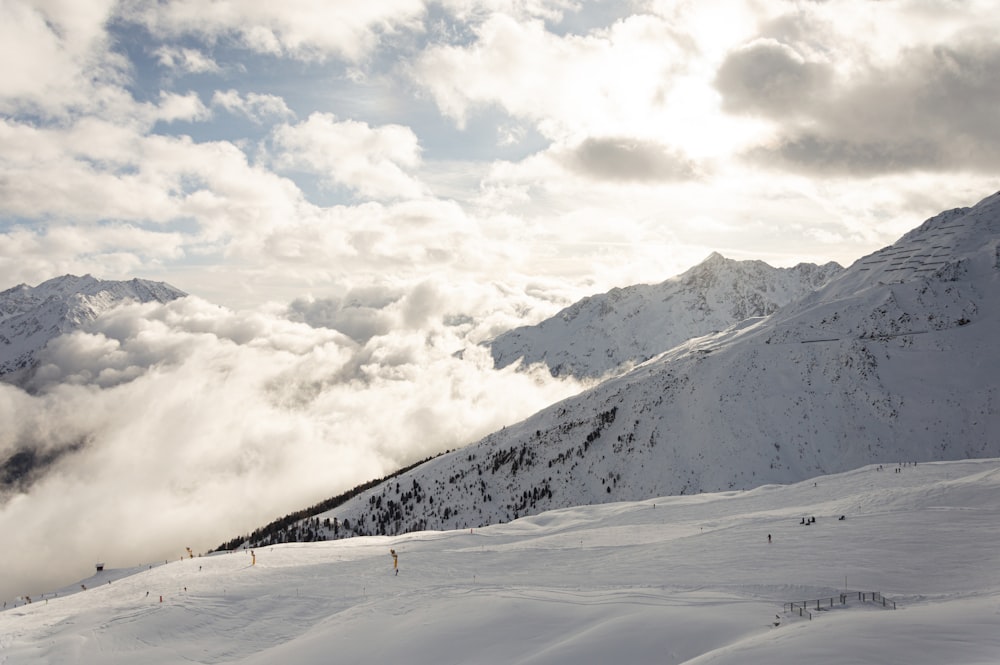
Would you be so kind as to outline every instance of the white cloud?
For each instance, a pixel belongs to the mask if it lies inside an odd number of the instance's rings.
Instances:
[[[420,149],[416,135],[407,126],[387,125],[372,128],[366,123],[349,120],[338,120],[333,114],[313,113],[307,120],[295,125],[281,125],[274,130],[272,139],[277,151],[274,160],[279,169],[301,170],[322,175],[330,185],[342,185],[358,192],[361,196],[376,199],[415,198],[425,195],[425,189],[418,180],[406,172],[420,165]]]
[[[243,115],[256,123],[260,124],[269,119],[285,119],[294,118],[295,114],[287,105],[284,99],[276,95],[249,92],[244,96],[234,89],[230,89],[226,91],[216,91],[213,95],[211,103],[213,107],[220,107],[233,114]]]
[[[7,565],[23,594],[36,570],[63,571],[97,559],[128,566],[189,546],[201,551],[267,520],[325,498],[418,459],[469,442],[580,388],[545,376],[494,371],[487,351],[467,346],[464,360],[454,357],[474,324],[449,322],[445,314],[483,296],[433,280],[410,290],[353,294],[399,324],[361,345],[328,328],[314,327],[261,311],[237,313],[191,297],[163,305],[132,305],[119,308],[84,331],[60,338],[52,344],[35,379],[33,396],[0,383],[0,411],[6,424],[0,436],[0,459],[14,450],[42,446],[65,453],[30,491],[0,504],[0,530],[17,534],[17,546],[8,552]]]
[[[163,45],[153,51],[160,65],[171,70],[176,70],[183,73],[192,73],[196,74],[209,73],[222,73],[222,68],[210,57],[206,55],[200,50],[188,48]]]
[[[531,120],[546,136],[555,139],[592,133],[626,133],[648,135],[654,131],[650,123],[663,121],[660,114],[671,83],[669,73],[683,68],[686,57],[668,23],[651,16],[635,16],[585,36],[571,35],[558,36],[548,31],[541,20],[520,21],[498,12],[476,27],[476,42],[466,46],[435,46],[426,50],[413,65],[413,77],[429,90],[441,110],[462,125],[476,108],[496,104],[514,116]]]
[[[89,0],[82,2],[67,0],[53,0],[46,2],[33,2],[29,0],[9,0],[0,4],[0,61],[7,63],[4,74],[0,79],[0,111],[8,113],[24,111],[44,116],[62,116],[73,110],[94,110],[119,103],[117,89],[128,66],[122,58],[110,51],[105,26],[115,4],[114,0]]]
[[[157,108],[156,116],[158,120],[169,123],[179,121],[195,122],[208,119],[211,114],[210,110],[202,103],[197,93],[191,92],[183,95],[161,91],[160,96],[160,102]]]
[[[392,0],[370,3],[327,2],[320,0],[287,0],[279,4],[264,0],[245,0],[237,4],[221,0],[176,0],[166,3],[147,0],[134,3],[128,9],[126,15],[141,22],[157,37],[168,38],[184,35],[196,35],[211,41],[223,38],[235,38],[242,46],[259,52],[309,60],[337,56],[354,61],[361,60],[375,48],[382,37],[399,30],[420,30],[425,9],[422,0]]]

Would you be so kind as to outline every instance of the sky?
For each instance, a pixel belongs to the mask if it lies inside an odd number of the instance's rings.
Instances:
[[[0,530],[15,542],[0,587],[2,597],[67,581],[102,558],[114,566],[191,546],[198,551],[429,455],[475,441],[585,387],[543,372],[496,371],[481,343],[517,325],[535,323],[580,298],[618,286],[660,282],[695,265],[712,253],[788,266],[802,261],[852,263],[944,209],[972,205],[998,189],[1000,81],[1000,22],[992,2],[864,1],[543,2],[539,0],[392,0],[364,4],[315,0],[243,1],[0,0],[0,59],[8,65],[0,76],[0,289],[68,274],[163,280],[193,296],[164,305],[131,305],[49,345],[30,391],[0,383],[0,455],[26,449],[65,454],[30,491],[0,497]]]
[[[570,508],[483,528],[273,546],[247,551],[104,571],[60,591],[12,601],[0,615],[0,633],[7,665],[142,663],[374,663],[584,665],[614,662],[668,665],[797,665],[803,663],[851,663],[935,665],[996,663],[1000,650],[996,621],[1000,584],[998,569],[999,459],[878,468],[874,466],[787,486]],[[398,554],[398,575],[394,575],[390,548]],[[815,524],[801,525],[802,516],[816,517]],[[887,606],[871,599],[879,591]]]
[[[562,303],[616,286],[659,282],[692,266],[713,251],[787,266],[802,261],[851,263],[945,208],[969,205],[995,190],[1000,151],[997,16],[992,1],[750,1],[394,0],[368,4],[309,0],[225,2],[221,1],[5,0],[0,6],[0,55],[10,64],[0,79],[0,285],[33,284],[64,273],[161,279],[222,306],[244,308],[303,297],[337,297],[353,290],[410,290],[428,277],[466,285],[491,302],[516,293],[536,312],[552,313],[540,291]]]

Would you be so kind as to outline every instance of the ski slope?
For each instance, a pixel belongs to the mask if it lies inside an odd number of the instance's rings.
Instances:
[[[105,573],[59,592],[0,612],[0,660],[1,664],[226,663],[293,665],[311,663],[623,663],[698,664],[905,663],[917,665],[1000,663],[1000,459],[866,467],[793,485],[564,509],[472,531],[425,532],[317,543],[296,543],[253,550],[221,554]],[[810,601],[811,619],[786,610],[788,601]],[[860,592],[880,592],[897,610],[857,598]],[[399,553],[399,575],[394,577],[390,547]],[[848,590],[847,605],[838,600]]]

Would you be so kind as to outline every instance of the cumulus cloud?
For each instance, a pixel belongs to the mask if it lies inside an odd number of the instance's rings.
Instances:
[[[160,100],[156,114],[156,119],[168,123],[180,121],[194,122],[204,120],[210,117],[211,112],[202,102],[197,93],[191,92],[183,95],[161,91]]]
[[[93,0],[86,2],[63,0],[41,3],[24,0],[14,0],[0,4],[0,59],[9,64],[0,80],[0,111],[9,112],[25,111],[45,116],[61,117],[71,111],[103,109],[121,102],[117,88],[125,75],[127,63],[109,50],[105,25],[116,3],[112,0]]]
[[[208,73],[218,74],[222,72],[222,68],[209,56],[197,49],[176,46],[162,45],[154,50],[153,54],[162,67],[183,73],[203,74]]]
[[[391,326],[361,343],[317,322],[340,320],[300,304],[291,311],[307,311],[315,326],[293,321],[276,311],[233,312],[190,296],[164,305],[126,305],[97,320],[85,330],[56,339],[46,351],[28,392],[0,383],[0,412],[6,425],[0,433],[0,460],[20,450],[63,451],[27,492],[9,491],[0,504],[0,529],[10,535],[3,596],[32,593],[85,576],[94,560],[120,567],[183,553],[185,546],[202,551],[263,522],[335,494],[408,463],[472,441],[580,388],[533,373],[494,372],[488,352],[467,341],[474,322],[444,316],[465,295],[431,282],[406,291],[354,293],[344,302],[365,301],[373,312],[384,310]]]
[[[309,60],[326,58],[334,55],[354,61],[361,60],[387,35],[403,30],[419,30],[425,9],[422,0],[394,0],[372,3],[333,3],[320,0],[291,0],[278,4],[265,0],[245,0],[237,5],[223,0],[177,0],[168,3],[144,0],[129,5],[124,14],[131,20],[141,22],[156,37],[175,37],[183,35],[196,35],[209,41],[226,38],[235,40],[244,47],[259,52]]]
[[[547,30],[544,21],[495,12],[475,27],[475,41],[469,44],[431,46],[423,52],[412,67],[413,78],[428,90],[441,110],[463,127],[470,113],[485,106],[497,105],[513,116],[531,120],[547,138],[560,139],[573,134],[631,134],[652,132],[654,123],[662,127],[664,102],[669,97],[671,84],[668,73],[683,69],[686,56],[668,22],[653,16],[633,16],[587,35],[557,35]]]
[[[424,187],[406,171],[420,164],[420,150],[417,138],[410,128],[399,125],[385,125],[371,128],[367,123],[350,120],[339,120],[332,114],[314,113],[306,120],[295,125],[283,124],[273,131],[273,142],[276,149],[275,162],[279,168],[303,170],[322,175],[330,185],[342,185],[358,192],[360,196],[377,199],[414,198],[425,194]]]
[[[730,53],[717,72],[716,85],[723,95],[723,108],[729,111],[759,113],[779,117],[813,109],[822,103],[829,92],[833,71],[827,63],[808,61],[792,47],[772,39],[758,39]]]
[[[270,119],[285,119],[294,118],[295,114],[287,105],[284,99],[276,95],[256,93],[252,92],[242,95],[234,89],[224,91],[216,91],[212,98],[212,106],[220,107],[233,114],[242,115],[259,124]]]
[[[853,170],[863,174],[921,169],[936,170],[962,168],[994,173],[1000,165],[1000,132],[991,118],[994,109],[1000,106],[1000,82],[988,73],[1000,66],[1000,44],[966,43],[917,49],[904,53],[893,66],[878,68],[841,86],[835,99],[812,114],[813,127],[791,128],[781,139],[775,151],[778,157],[790,165],[820,172],[845,172]]]
[[[1000,101],[1000,82],[988,73],[1000,65],[1000,49],[992,29],[957,23],[939,16],[940,25],[935,31],[922,22],[930,20],[919,7],[912,7],[894,20],[911,23],[912,31],[880,39],[887,29],[868,26],[862,37],[848,32],[855,20],[837,22],[813,5],[802,12],[778,16],[760,26],[763,35],[730,51],[714,78],[726,112],[761,116],[775,122],[772,136],[750,152],[756,160],[780,167],[822,174],[863,175],[924,170],[968,169],[993,173],[1000,164],[1000,135],[990,117]],[[876,18],[887,9],[874,7]],[[983,15],[987,24],[996,20]]]
[[[221,252],[234,243],[260,246],[257,240],[296,219],[307,218],[311,209],[295,183],[251,162],[240,148],[228,141],[195,143],[191,138],[147,134],[142,124],[120,124],[89,117],[63,127],[39,127],[0,119],[0,135],[6,148],[0,158],[0,211],[11,217],[50,220],[30,227],[13,225],[4,230],[8,238],[38,252],[18,257],[22,267],[34,260],[49,267],[49,276],[67,271],[76,260],[76,271],[107,258],[109,268],[120,265],[114,255],[133,255],[132,267],[154,260],[207,250]],[[167,117],[190,120],[201,112],[196,96],[166,98],[165,106],[178,105]],[[179,220],[187,220],[185,234],[169,226]],[[88,256],[87,249],[109,254]],[[15,283],[26,278],[10,276]],[[0,261],[0,277],[5,267]],[[84,238],[92,233],[95,241]]]

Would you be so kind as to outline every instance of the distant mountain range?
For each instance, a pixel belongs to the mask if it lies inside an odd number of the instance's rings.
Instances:
[[[113,281],[101,280],[88,275],[81,276],[65,275],[44,282],[34,287],[22,284],[0,292],[0,377],[9,380],[12,373],[29,369],[35,364],[38,352],[55,337],[82,327],[110,309],[127,301],[148,302],[165,302],[188,295],[166,283],[137,279],[126,281]]]
[[[713,252],[706,260],[682,274],[655,285],[636,285],[585,298],[537,325],[517,328],[500,335],[489,343],[496,368],[502,368],[519,361],[527,365],[545,362],[553,376],[601,377],[634,366],[688,339],[719,331],[746,319],[765,316],[819,288],[844,269],[833,261],[821,266],[803,263],[791,268],[775,268],[761,261],[735,261]]]
[[[461,449],[445,454],[375,485],[323,504],[324,511],[258,531],[243,544],[471,527],[511,520],[555,508],[788,483],[871,464],[1000,456],[1000,388],[996,380],[1000,350],[1000,192],[974,206],[942,212],[882,250],[861,259],[819,288],[763,318],[750,318],[727,329],[686,340],[632,370]],[[544,353],[526,346],[518,358],[567,358],[576,373],[595,372],[592,350],[611,348],[608,339],[623,339],[631,322],[602,319],[615,333],[572,333],[567,340],[587,340],[585,354],[557,348],[554,322],[531,332],[552,346]],[[581,330],[600,327],[600,299],[570,307],[567,324],[593,308]],[[719,282],[710,268],[725,262],[711,256],[698,283]],[[637,344],[608,362],[636,354]],[[498,362],[513,358],[503,350]]]

